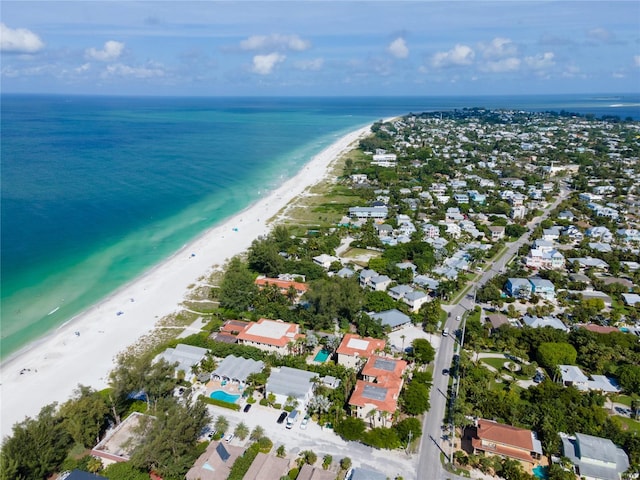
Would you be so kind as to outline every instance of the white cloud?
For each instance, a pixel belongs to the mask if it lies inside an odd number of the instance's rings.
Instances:
[[[86,63],[74,69],[78,73],[82,73],[87,71],[90,69],[91,65],[90,63]]]
[[[587,31],[587,36],[592,39],[603,42],[610,42],[613,38],[613,34],[607,30],[603,28],[595,28]]]
[[[295,63],[295,67],[300,70],[318,71],[323,67],[324,63],[324,58],[315,58],[317,59],[299,61]]]
[[[253,57],[253,64],[252,71],[261,75],[267,75],[271,73],[276,65],[284,61],[287,56],[274,52],[267,55],[257,55]]]
[[[482,65],[480,69],[483,71],[493,73],[500,73],[505,72],[514,71],[518,70],[521,64],[521,59],[514,57],[510,57],[499,60],[486,62],[486,64]]]
[[[527,65],[531,68],[535,70],[542,70],[546,68],[552,67],[555,63],[554,58],[555,56],[553,52],[546,52],[538,55],[525,57],[525,61]]]
[[[27,29],[22,28],[14,29],[7,26],[3,23],[0,23],[0,51],[8,53],[35,53],[44,48],[44,44],[38,35]]]
[[[455,66],[469,65],[472,64],[475,57],[475,52],[471,47],[461,44],[456,44],[453,49],[445,52],[439,52],[434,55],[432,61],[433,66],[437,68]]]
[[[165,76],[165,71],[160,65],[153,65],[137,67],[134,67],[120,63],[108,65],[102,75],[104,77],[116,76],[121,77],[144,78],[162,77]]]
[[[511,39],[500,37],[496,37],[488,44],[481,43],[479,47],[483,54],[484,58],[491,59],[499,59],[507,57],[514,57],[518,52],[517,46],[513,43]]]
[[[290,35],[272,34],[267,36],[263,35],[257,35],[249,37],[245,40],[241,41],[240,46],[243,50],[283,49],[294,51],[302,51],[307,50],[310,46],[310,42],[302,39],[297,35]]]
[[[409,50],[404,39],[401,36],[392,42],[388,47],[388,51],[397,58],[407,58],[409,54]]]
[[[640,67],[640,55],[635,55],[633,58],[633,62],[635,67]]]
[[[112,40],[105,42],[103,50],[98,50],[94,48],[90,48],[86,50],[85,54],[88,58],[100,61],[106,61],[104,62],[113,61],[118,59],[124,50],[125,44],[121,42]]]

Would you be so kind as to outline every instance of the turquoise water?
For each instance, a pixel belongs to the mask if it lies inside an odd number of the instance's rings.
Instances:
[[[228,393],[221,390],[215,390],[217,391],[213,391],[210,395],[210,398],[230,403],[235,403],[240,396],[241,395],[236,395],[228,394]]]
[[[314,361],[322,363],[326,361],[330,354],[330,352],[326,350],[323,349],[318,352],[314,358]]]
[[[532,470],[535,477],[542,479],[547,479],[548,477],[547,471],[548,469],[549,468],[538,465]]]
[[[0,199],[1,326],[0,355],[3,359],[31,341],[47,333],[176,252],[201,233],[252,204],[298,172],[314,155],[344,134],[379,119],[408,113],[475,106],[565,110],[587,113],[640,117],[638,95],[620,97],[613,103],[631,106],[610,108],[611,99],[600,100],[594,96],[531,97],[311,98],[162,98],[2,95],[0,105],[0,157],[2,164]]]

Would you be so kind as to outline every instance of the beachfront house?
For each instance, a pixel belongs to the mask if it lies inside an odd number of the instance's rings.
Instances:
[[[284,366],[277,368],[272,368],[271,373],[267,381],[265,389],[267,395],[272,394],[276,397],[276,402],[284,406],[289,398],[296,402],[294,408],[300,411],[304,411],[308,403],[309,399],[313,396],[314,378],[319,377],[316,373]]]
[[[290,352],[291,345],[295,344],[296,340],[304,338],[306,336],[300,333],[300,328],[298,324],[288,323],[281,320],[273,320],[262,318],[256,322],[250,324],[248,328],[237,336],[238,343],[255,347],[268,352],[273,352],[285,355]]]
[[[159,361],[162,359],[171,365],[176,364],[175,371],[176,376],[182,372],[187,378],[191,375],[193,367],[197,366],[205,357],[208,350],[204,348],[183,344],[179,344],[174,348],[168,348],[154,358],[154,362]]]
[[[211,374],[211,379],[217,381],[237,384],[243,388],[249,375],[261,372],[264,368],[264,362],[230,355],[222,360]]]
[[[271,278],[263,276],[258,276],[254,282],[258,288],[262,289],[268,286],[275,286],[281,294],[291,298],[294,303],[298,303],[303,294],[307,292],[308,288],[307,283],[299,282],[292,280],[286,280],[278,278]],[[294,297],[291,297],[292,293]]]
[[[142,428],[143,423],[155,421],[155,417],[138,412],[134,412],[112,430],[91,450],[90,454],[100,460],[105,467],[111,464],[129,461],[136,447],[141,443],[143,439],[140,432],[145,432]]]

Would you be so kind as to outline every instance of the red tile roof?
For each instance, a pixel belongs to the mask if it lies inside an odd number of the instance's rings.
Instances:
[[[532,431],[511,426],[484,419],[480,419],[478,422],[476,437],[472,439],[472,445],[475,449],[528,461],[535,461],[531,454],[535,450]]]
[[[291,281],[283,280],[275,278],[264,277],[260,276],[261,277],[256,278],[255,283],[257,286],[262,287],[269,285],[273,285],[279,288],[281,292],[285,293],[292,287],[300,294],[305,293],[308,289],[307,284],[300,282]]]
[[[582,327],[592,332],[598,333],[601,334],[606,334],[620,331],[618,329],[614,327],[602,326],[594,324],[587,324]]]
[[[363,407],[368,404],[375,406],[376,410],[394,413],[397,408],[397,403],[400,391],[400,385],[393,385],[385,386],[380,384],[358,380],[354,390],[349,400],[349,404],[354,406]]]
[[[280,347],[283,347],[299,338],[304,338],[304,335],[299,333],[299,325],[291,323],[287,323],[280,320],[272,320],[261,318],[258,322],[252,323],[242,332],[237,335],[239,341],[253,342]]]
[[[339,354],[351,356],[358,356],[367,358],[372,355],[377,351],[383,351],[385,347],[386,343],[384,340],[367,337],[361,337],[358,335],[349,333],[344,336],[339,347],[336,351]]]
[[[369,358],[362,371],[362,376],[374,377],[377,384],[384,386],[402,384],[402,376],[407,366],[407,361],[374,355]]]

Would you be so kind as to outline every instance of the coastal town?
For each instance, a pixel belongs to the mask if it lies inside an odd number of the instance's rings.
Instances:
[[[162,321],[170,328],[120,354],[104,391],[80,385],[69,401],[44,407],[37,416],[16,424],[2,443],[0,478],[255,480],[391,480],[467,478],[519,480],[630,479],[640,476],[640,122],[615,117],[472,108],[409,115],[372,124],[371,133],[333,164],[333,178],[305,192],[268,221],[272,230],[207,278],[194,283],[178,314]]]

